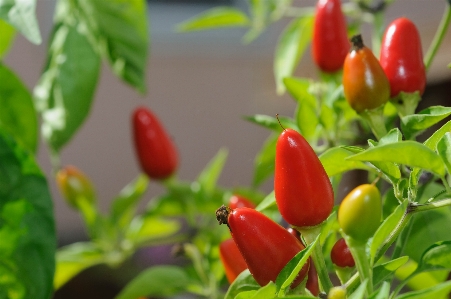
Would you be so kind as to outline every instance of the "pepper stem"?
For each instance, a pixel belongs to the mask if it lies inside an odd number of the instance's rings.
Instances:
[[[369,110],[367,109],[359,113],[360,116],[365,119],[371,128],[373,133],[378,140],[379,140],[388,133],[387,132],[387,131],[385,123],[385,118],[383,113],[385,105],[381,105],[380,107],[373,109]]]
[[[321,243],[319,242],[314,248],[311,256],[313,260],[315,267],[317,271],[321,286],[324,292],[328,293],[333,286],[333,285],[328,274],[328,271],[326,266],[324,260]],[[312,227],[295,227],[295,229],[299,231],[307,244],[306,245],[312,244],[317,237],[321,232],[322,224]]]
[[[352,36],[350,40],[352,44],[352,50],[357,51],[365,47],[361,34],[357,34],[357,35]]]
[[[373,290],[372,270],[370,266],[370,261],[366,253],[366,242],[361,242],[354,239],[348,236],[345,236],[346,242],[347,243],[355,262],[357,270],[358,270],[361,283],[363,283],[366,279],[367,283],[366,286],[367,296],[371,295]]]

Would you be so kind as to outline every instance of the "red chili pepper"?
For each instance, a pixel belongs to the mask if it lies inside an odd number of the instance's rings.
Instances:
[[[256,205],[254,203],[247,199],[241,196],[237,195],[233,195],[230,199],[229,202],[229,206],[232,210],[237,208],[246,207],[255,209]]]
[[[341,267],[353,267],[355,266],[355,262],[350,250],[347,245],[345,240],[342,238],[336,242],[332,248],[331,253],[331,260],[336,266]]]
[[[312,50],[313,58],[317,66],[323,71],[329,73],[336,72],[342,68],[345,58],[350,49],[350,45],[347,34],[347,29],[346,20],[341,8],[340,0],[319,0],[316,7],[315,20],[313,30]]]
[[[275,281],[278,275],[285,265],[298,253],[305,248],[297,239],[284,228],[263,214],[251,208],[239,208],[232,210],[222,205],[216,212],[216,216],[220,224],[227,224],[231,232],[233,239],[238,247],[248,266],[250,272],[255,279],[262,287],[271,281]],[[308,261],[301,270],[298,276],[291,286],[293,288],[299,284],[307,275],[309,265]]]
[[[334,196],[332,186],[325,170],[313,149],[305,139],[297,132],[291,129],[285,129],[279,136],[276,146],[276,151],[274,181],[274,186],[275,196],[279,210],[282,216],[289,224],[299,227],[306,227],[318,225],[328,218],[333,208],[334,202]]]
[[[220,243],[219,247],[220,259],[224,267],[226,276],[230,284],[232,283],[241,272],[247,269],[247,265],[238,248],[236,244],[233,239],[228,239]]]
[[[360,113],[367,109],[372,110],[384,104],[389,100],[390,92],[390,84],[379,62],[370,49],[365,46],[360,35],[355,35],[351,40],[353,44],[353,48],[346,58],[344,63],[343,74],[343,80],[344,94],[349,104],[355,111]]]
[[[152,111],[144,107],[138,107],[134,112],[132,117],[133,121],[134,141],[136,151],[141,168],[149,177],[158,180],[165,179],[172,175],[176,170],[178,166],[178,155],[175,146],[157,117]]]
[[[422,95],[425,89],[426,83],[426,72],[423,60],[423,56],[420,35],[414,23],[408,19],[403,17],[395,20],[387,27],[383,37],[380,54],[380,63],[390,83],[391,91],[390,96],[395,97],[401,92],[411,93],[417,91]]]

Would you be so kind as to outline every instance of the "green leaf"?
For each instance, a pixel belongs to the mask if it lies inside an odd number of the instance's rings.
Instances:
[[[114,73],[120,78],[134,87],[141,92],[144,93],[146,89],[146,82],[145,73],[147,65],[147,61],[149,44],[149,32],[147,18],[148,13],[145,0],[80,0],[79,3],[92,35],[96,38],[97,44],[102,51],[103,57],[108,59]]]
[[[135,299],[141,297],[148,296],[169,297],[181,292],[186,288],[189,283],[189,280],[188,276],[182,268],[175,266],[155,266],[143,271],[130,282],[125,287],[114,299]]]
[[[81,26],[58,25],[54,33],[49,50],[50,54],[46,69],[35,89],[35,101],[36,107],[42,114],[42,132],[43,136],[53,151],[59,152],[70,140],[83,123],[90,111],[91,105],[96,87],[100,68],[100,58],[92,47]]]
[[[419,267],[420,271],[432,270],[433,269],[446,269],[451,270],[451,254],[450,256],[451,248],[451,241],[441,241],[432,245],[423,253]]]
[[[1,63],[0,64],[0,128],[2,128],[9,133],[24,147],[33,153],[36,153],[38,138],[38,123],[36,113],[30,93],[22,82],[11,70]]]
[[[275,194],[273,190],[272,192],[267,195],[263,200],[255,209],[260,212],[270,207],[276,206]]]
[[[111,207],[111,211],[110,215],[112,223],[113,223],[119,227],[122,228],[126,227],[130,222],[135,212],[138,203],[147,189],[148,184],[149,180],[147,176],[141,173],[134,181],[130,183],[122,189],[118,197],[113,200]]]
[[[267,285],[259,289],[260,290],[255,291],[254,295],[250,298],[254,299],[271,299],[275,298],[276,289],[276,285],[272,282],[270,281]]]
[[[57,290],[72,278],[85,269],[104,262],[104,255],[92,242],[80,242],[78,243],[74,243],[59,249],[56,255],[56,268],[54,280],[54,288]]]
[[[276,279],[276,284],[278,296],[282,296],[286,294],[287,290],[296,278],[310,256],[314,248],[317,244],[320,238],[320,233],[314,241],[310,243],[307,247],[294,256],[285,266],[278,275]]]
[[[16,32],[15,28],[1,19],[0,20],[0,33],[1,31],[0,40],[0,60],[5,57],[8,51],[11,47],[13,43],[15,36]]]
[[[258,186],[274,173],[275,163],[275,149],[278,138],[278,135],[272,133],[265,142],[259,152],[256,156],[254,162],[253,186],[256,187]]]
[[[379,227],[375,233],[370,245],[370,253],[371,265],[374,264],[377,260],[384,252],[380,252],[381,249],[387,250],[390,244],[387,244],[384,249],[382,246],[384,245],[385,241],[390,235],[404,216],[407,208],[408,202],[406,199],[402,204],[398,206],[392,214],[387,217]]]
[[[382,145],[394,143],[402,141],[402,134],[398,128],[393,128],[395,129],[392,129],[384,136],[379,140],[378,145]]]
[[[198,177],[197,181],[200,185],[201,189],[208,194],[210,194],[214,191],[216,187],[217,181],[221,173],[226,161],[229,152],[225,149],[221,149],[212,160],[208,164],[202,171]]]
[[[407,165],[413,167],[419,167],[428,170],[437,174],[442,177],[445,172],[444,164],[441,158],[431,150],[422,144],[414,141],[401,141],[403,142],[392,143],[370,148],[362,152],[348,158],[349,160],[366,161],[374,162],[372,161],[390,162]]]
[[[319,156],[319,158],[329,177],[348,171],[356,169],[361,169],[369,171],[373,169],[361,161],[354,161],[348,160],[345,158],[352,156],[353,153],[343,148],[339,147],[335,147],[327,150]]]
[[[267,115],[256,114],[256,115],[244,117],[244,119],[261,126],[266,128],[277,132],[281,132],[285,129],[289,128],[294,130],[299,131],[299,129],[292,118],[284,117],[279,115],[278,117],[278,121],[276,117],[272,117]]]
[[[228,289],[224,299],[233,299],[240,293],[245,291],[258,290],[260,287],[250,273],[248,269],[246,269],[246,270],[239,274],[238,276]]]
[[[186,32],[198,30],[204,30],[221,27],[244,27],[249,25],[249,20],[247,16],[240,10],[234,8],[228,7],[215,7],[195,16],[192,18],[177,25],[177,31],[182,32]]]
[[[0,159],[1,163],[0,172],[0,254],[2,262],[0,264],[0,298],[14,298],[23,299],[27,298],[46,299],[50,298],[53,290],[53,278],[55,267],[56,237],[53,214],[53,203],[46,180],[33,157],[0,128]]]
[[[297,105],[295,115],[296,121],[302,135],[308,139],[315,135],[318,122],[318,118],[316,114],[317,106],[316,98],[307,90],[310,87],[311,81],[308,79],[289,77],[282,80],[286,88],[293,98],[297,101]]]
[[[277,89],[277,94],[283,94],[285,91],[285,86],[283,83],[284,78],[291,77],[303,54],[310,42],[312,37],[314,17],[309,15],[293,20],[284,30],[280,36],[276,49],[274,63],[274,72]]]
[[[134,218],[129,227],[129,229],[126,233],[126,238],[130,241],[137,247],[147,245],[151,245],[155,243],[159,244],[161,240],[174,234],[180,230],[181,226],[180,222],[175,219],[166,219],[161,217],[148,215],[139,215]],[[170,242],[166,241],[165,243]]]
[[[427,289],[416,291],[409,292],[396,297],[396,299],[422,299],[439,298],[443,298],[449,294],[451,290],[451,281],[446,281],[448,282],[445,282]]]
[[[436,106],[432,106],[423,110],[417,114],[408,115],[401,118],[401,127],[408,140],[410,137],[415,135],[415,134],[428,128],[442,120],[451,114],[451,107]]]
[[[13,26],[19,31],[31,42],[35,44],[40,44],[42,41],[37,20],[35,13],[36,0],[0,0],[0,19],[2,19]]]
[[[247,44],[251,42],[259,36],[267,26],[269,22],[270,5],[270,1],[264,0],[250,0],[249,3],[252,23],[251,24],[251,28],[246,34],[243,38],[243,42]]]
[[[437,151],[439,155],[442,159],[446,167],[449,174],[451,174],[451,132],[448,132],[444,134],[444,135],[439,141],[437,144]]]
[[[365,295],[366,291],[367,280],[364,280],[354,292],[349,296],[348,295],[348,299],[363,299]]]
[[[379,290],[373,293],[369,298],[370,299],[384,299],[389,298],[390,288],[390,284],[386,281],[385,280],[382,284],[382,285]]]
[[[373,285],[375,286],[377,285],[383,281],[388,279],[397,269],[405,264],[406,264],[410,257],[404,256],[403,257],[397,258],[390,261],[374,267],[373,272]]]

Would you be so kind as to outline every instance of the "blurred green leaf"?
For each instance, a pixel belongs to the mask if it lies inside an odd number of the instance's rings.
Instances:
[[[276,49],[274,61],[274,72],[278,95],[285,93],[285,86],[283,82],[284,78],[291,77],[303,54],[310,42],[312,37],[314,16],[303,16],[303,17],[293,20],[284,30],[280,36]]]
[[[4,20],[8,23],[12,25],[19,31],[31,42],[35,44],[40,44],[42,41],[37,20],[35,13],[36,0],[0,0],[0,19]],[[4,32],[1,31],[3,36]]]
[[[448,282],[445,282],[427,289],[416,291],[409,292],[404,294],[402,294],[396,297],[396,299],[422,299],[439,298],[443,298],[449,294],[451,290],[451,281],[446,281]]]
[[[130,282],[125,287],[114,299],[134,299],[145,296],[169,297],[181,292],[186,288],[189,283],[189,279],[188,276],[182,268],[175,266],[155,266],[143,271]]]
[[[392,260],[387,262],[380,265],[375,266],[373,270],[373,285],[376,286],[385,280],[389,279],[392,274],[400,267],[404,265],[409,259],[409,257],[405,256],[404,256]]]
[[[386,240],[394,230],[398,224],[405,215],[408,203],[406,199],[402,204],[398,206],[392,214],[387,217],[379,227],[375,233],[373,238],[370,244],[370,255],[371,265],[378,261],[376,260],[385,252],[379,252],[384,244]],[[388,249],[388,244],[384,250]]]
[[[91,45],[81,26],[74,26],[59,24],[55,28],[49,50],[49,56],[46,68],[34,92],[36,108],[42,113],[42,132],[43,136],[53,151],[58,152],[69,142],[89,114],[96,87],[100,69],[100,58]],[[60,7],[56,9],[64,9]]]
[[[126,238],[138,247],[140,246],[149,245],[154,243],[159,244],[161,240],[164,244],[174,240],[166,239],[180,230],[181,226],[180,222],[175,219],[166,219],[161,217],[148,215],[139,215],[134,218],[129,227],[129,229],[126,234]],[[184,236],[178,236],[181,238]]]
[[[197,181],[200,185],[201,189],[208,194],[210,194],[214,191],[216,187],[217,181],[222,171],[228,156],[228,151],[225,149],[220,149],[220,150],[207,165],[202,171],[198,177]]]
[[[266,0],[248,0],[249,5],[249,9],[251,14],[251,29],[247,32],[243,38],[243,42],[247,44],[251,42],[259,36],[265,29],[269,22],[270,5],[270,1]]]
[[[276,289],[276,285],[272,282],[270,281],[267,285],[260,288],[259,290],[255,291],[254,295],[250,298],[255,299],[271,299],[275,298]]]
[[[38,140],[38,122],[36,113],[30,93],[23,83],[11,70],[1,63],[0,64],[0,127],[12,135],[20,144],[33,153],[36,153]]]
[[[258,211],[263,211],[268,208],[274,206],[276,206],[275,194],[273,190],[272,192],[267,195],[263,200],[255,209]]]
[[[137,178],[122,189],[118,197],[115,198],[112,203],[110,215],[112,223],[121,228],[125,227],[129,224],[135,213],[136,207],[143,195],[147,189],[148,184],[149,180],[147,176],[141,173]]]
[[[0,60],[4,57],[5,57],[8,51],[11,47],[13,43],[16,33],[16,32],[15,28],[6,22],[1,19],[0,20],[0,33],[1,31],[0,38]]]
[[[92,35],[96,41],[97,45],[102,51],[103,57],[107,58],[114,73],[120,78],[134,87],[143,94],[146,90],[146,83],[145,73],[147,65],[147,61],[149,44],[149,32],[147,18],[148,12],[145,0],[79,0],[79,4],[82,14],[88,25]]]
[[[314,248],[317,244],[320,238],[320,233],[314,241],[310,243],[307,247],[294,256],[284,267],[279,273],[276,279],[276,284],[278,296],[282,296],[286,294],[287,290],[296,278],[304,265],[308,260]]]
[[[184,22],[177,25],[177,31],[182,32],[186,32],[198,30],[204,30],[221,27],[243,27],[249,25],[249,20],[247,16],[240,10],[234,8],[228,7],[215,7],[204,12]]]
[[[420,264],[418,270],[423,271],[437,269],[444,269],[451,270],[451,254],[450,256],[451,248],[451,240],[442,241],[435,243],[428,248],[422,255]]]
[[[352,294],[348,296],[348,299],[364,299],[365,297],[366,291],[367,279],[363,281],[359,286]]]
[[[371,167],[360,161],[354,161],[345,159],[355,154],[343,148],[339,147],[335,147],[327,150],[319,156],[320,161],[325,169],[328,176],[331,177],[344,172],[356,169],[361,169],[371,171],[372,169]]]
[[[254,290],[258,290],[260,287],[250,273],[248,269],[247,269],[240,274],[238,276],[228,289],[224,299],[234,299],[236,295],[237,295],[241,292]]]
[[[56,268],[54,280],[54,286],[55,290],[59,289],[63,285],[82,271],[87,268],[104,262],[104,255],[92,242],[79,242],[78,243],[74,243],[59,249],[56,256]]]
[[[410,137],[428,128],[442,120],[451,114],[451,107],[435,106],[431,106],[421,111],[417,114],[408,115],[401,118],[401,127],[408,140]]]
[[[299,129],[292,118],[280,116],[279,114],[278,119],[280,120],[280,124],[276,117],[272,117],[267,115],[256,114],[256,115],[244,117],[247,120],[251,122],[266,128],[277,132],[281,132],[285,129],[289,128],[294,130],[299,131]]]
[[[448,132],[444,134],[444,135],[439,141],[437,144],[437,151],[439,155],[442,159],[446,167],[449,174],[451,174],[451,132]]]
[[[301,133],[305,138],[309,139],[315,135],[318,123],[318,119],[316,111],[317,109],[317,103],[316,99],[308,90],[312,80],[301,78],[288,77],[283,79],[283,83],[290,94],[297,102],[295,117],[296,121]]]
[[[394,143],[402,141],[402,135],[401,131],[397,128],[393,128],[395,129],[392,129],[384,136],[379,140],[378,144],[379,146],[382,145]]]
[[[413,167],[419,167],[433,172],[441,176],[443,176],[445,172],[444,164],[441,158],[431,150],[422,144],[414,141],[404,141],[400,142],[392,143],[370,148],[362,152],[348,158],[349,160],[385,162],[390,162],[407,165]]]
[[[382,284],[382,285],[379,290],[375,291],[369,298],[370,299],[384,299],[389,298],[390,288],[390,283],[389,283],[386,281],[385,280]]]
[[[254,162],[253,186],[258,186],[274,173],[275,163],[275,149],[278,138],[278,135],[272,133],[267,139],[263,145],[259,152],[256,156]]]
[[[0,128],[0,196],[1,200],[0,209],[0,254],[2,262],[0,266],[0,297],[23,299],[29,298],[38,299],[50,299],[53,289],[53,278],[55,267],[56,237],[53,214],[53,203],[46,180],[34,159],[32,155],[13,140],[4,130]]]

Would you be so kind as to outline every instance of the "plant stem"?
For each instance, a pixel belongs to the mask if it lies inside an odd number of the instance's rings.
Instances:
[[[367,296],[371,295],[373,290],[372,268],[370,266],[370,260],[366,253],[366,242],[357,241],[352,238],[346,236],[346,242],[348,245],[353,257],[355,261],[356,267],[358,271],[361,283],[363,283],[366,279],[367,283],[366,286]]]
[[[386,105],[383,105],[379,107],[371,110],[365,110],[358,114],[367,121],[371,128],[373,133],[378,140],[379,140],[384,136],[388,133],[387,132],[385,124],[385,118],[383,114],[384,106]]]
[[[315,267],[317,271],[321,286],[324,292],[328,293],[333,286],[333,285],[328,274],[328,271],[326,266],[324,260],[321,243],[313,247],[312,257]],[[308,245],[314,241],[321,231],[322,225],[320,225],[313,227],[307,227],[309,228],[303,227],[304,228],[295,227],[301,234],[304,239]]]
[[[384,12],[382,11],[374,14],[373,26],[372,43],[372,49],[373,53],[375,53],[376,57],[380,57],[379,56],[381,45],[384,29]]]
[[[425,56],[424,61],[425,67],[428,71],[436,54],[443,40],[448,28],[451,21],[451,5],[447,4],[445,10],[438,28],[431,44]]]
[[[415,213],[423,211],[425,211],[451,205],[451,198],[447,198],[441,200],[424,204],[412,203],[409,206],[407,210],[408,213]]]

